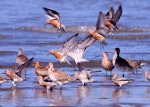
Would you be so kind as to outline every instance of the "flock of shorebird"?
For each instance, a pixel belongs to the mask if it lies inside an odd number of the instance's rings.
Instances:
[[[92,77],[91,72],[97,72],[93,70],[88,70],[84,67],[83,62],[89,62],[89,60],[88,60],[83,57],[85,52],[86,48],[92,45],[95,41],[99,41],[100,43],[101,44],[106,45],[107,43],[105,37],[106,34],[113,34],[113,32],[118,30],[118,28],[116,24],[120,18],[122,14],[122,6],[120,5],[115,13],[113,7],[110,8],[108,12],[104,15],[103,12],[99,12],[98,19],[96,25],[96,30],[93,31],[91,30],[88,31],[88,36],[82,39],[78,39],[78,33],[72,36],[66,40],[63,44],[60,49],[56,50],[50,50],[49,53],[50,54],[56,57],[60,62],[61,63],[66,63],[71,64],[68,59],[69,56],[75,63],[77,68],[78,67],[79,68],[79,72],[75,71],[73,76],[68,75],[68,74],[63,71],[56,69],[55,68],[52,62],[49,62],[47,66],[41,66],[39,61],[35,61],[34,64],[34,68],[38,83],[42,86],[49,90],[49,89],[52,90],[54,86],[55,86],[59,85],[61,90],[63,85],[63,84],[72,82],[78,80],[84,85],[95,81]],[[147,64],[142,61],[139,61],[127,60],[121,57],[120,56],[120,49],[115,47],[114,51],[114,55],[112,60],[110,60],[108,56],[108,52],[103,52],[103,58],[101,62],[101,65],[106,72],[106,76],[107,75],[107,71],[113,72],[112,71],[116,66],[119,70],[123,71],[123,76],[118,76],[116,72],[113,73],[111,78],[113,83],[121,87],[126,84],[134,80],[126,78],[124,76],[124,72],[132,70],[131,71],[140,69],[144,64]],[[23,53],[22,49],[18,49],[18,54],[16,58],[16,62],[18,65],[10,70],[5,70],[3,73],[7,75],[9,78],[0,77],[0,85],[3,83],[7,82],[11,79],[13,86],[16,86],[16,83],[24,81],[26,78],[23,77],[27,68],[33,63],[33,58],[29,59]],[[48,20],[47,18],[46,24],[50,24],[55,27],[61,32],[67,32],[66,28],[61,22],[59,13],[57,11],[43,7],[47,14]],[[147,79],[150,80],[150,74],[148,71],[144,71],[144,73]]]

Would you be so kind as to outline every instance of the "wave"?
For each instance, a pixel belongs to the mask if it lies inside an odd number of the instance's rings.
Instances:
[[[106,35],[106,38],[114,39],[125,40],[134,40],[149,39],[150,37],[150,28],[147,27],[147,28],[138,27],[130,28],[119,27],[118,26],[119,30],[120,31],[114,32],[114,36]],[[56,28],[50,27],[33,26],[30,27],[25,26],[23,26],[25,27],[12,28],[8,28],[5,30],[14,30],[29,31],[40,32],[55,33],[60,33]],[[90,30],[95,30],[95,26],[89,25],[85,25],[83,26],[66,26],[66,29],[67,33],[86,33]]]

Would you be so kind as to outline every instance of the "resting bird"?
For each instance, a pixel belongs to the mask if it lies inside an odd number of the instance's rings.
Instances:
[[[48,18],[46,22],[46,24],[50,24],[55,27],[58,28],[59,32],[60,31],[66,32],[66,28],[65,27],[61,22],[60,16],[58,12],[54,10],[46,8],[47,7],[43,7],[43,8],[47,14],[47,18]]]
[[[55,69],[53,63],[49,63],[48,70],[49,76],[52,82],[54,82],[58,84],[59,86],[60,84],[60,90],[62,90],[62,88],[63,84],[72,82],[73,81],[75,80],[69,75],[62,71],[58,70]]]
[[[16,63],[19,65],[21,65],[28,61],[27,55],[26,57],[23,53],[23,50],[21,49],[19,49],[18,52],[16,59]]]
[[[78,63],[79,70],[80,72],[79,73],[77,71],[74,72],[74,75],[75,75],[75,80],[79,80],[83,85],[86,85],[87,83],[90,83],[90,82],[95,82],[95,80],[92,78],[91,72],[94,72],[91,70],[90,71],[85,69],[85,68],[82,63]],[[95,72],[95,71],[94,71]]]
[[[143,66],[147,64],[143,62],[143,60],[138,61],[127,59],[126,61],[128,62],[131,67],[135,70],[141,69],[142,65]]]
[[[104,70],[106,70],[106,77],[107,75],[107,71],[113,72],[112,71],[114,67],[113,62],[112,64],[112,60],[109,60],[107,52],[103,52],[103,58],[101,62],[101,65]]]
[[[128,84],[128,83],[134,81],[132,80],[127,78],[121,77],[118,76],[117,73],[113,73],[112,82],[117,85],[120,86],[121,89],[123,85]]]

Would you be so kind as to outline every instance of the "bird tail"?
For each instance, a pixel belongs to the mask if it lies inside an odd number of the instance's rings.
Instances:
[[[148,63],[141,62],[140,67],[146,65]]]
[[[60,31],[66,32],[66,28],[62,23],[60,29],[62,30]]]
[[[105,39],[104,38],[101,42],[103,43],[101,44],[107,45],[107,43]]]
[[[72,64],[68,61],[69,60],[65,58],[65,62],[66,62],[70,65]]]

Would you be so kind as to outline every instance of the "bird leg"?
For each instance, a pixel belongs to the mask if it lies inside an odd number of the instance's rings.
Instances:
[[[123,71],[122,77],[125,77],[125,75]]]
[[[53,90],[52,86],[50,89],[51,93]]]
[[[13,80],[12,83],[13,87],[16,87],[16,84]]]

